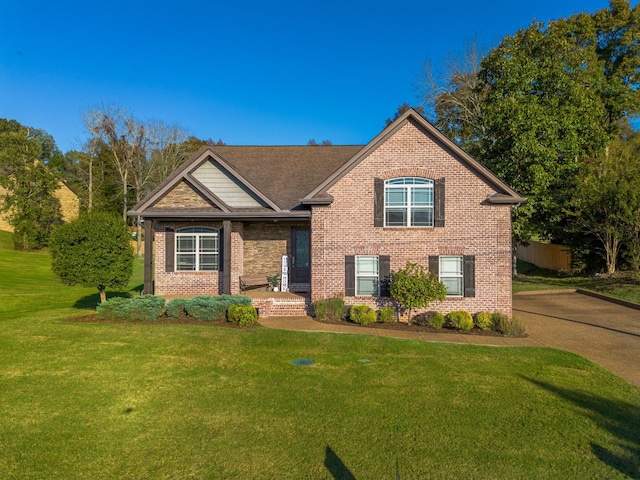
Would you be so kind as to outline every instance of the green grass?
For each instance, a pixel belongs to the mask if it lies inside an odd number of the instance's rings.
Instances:
[[[578,288],[592,291],[640,304],[640,279],[637,275],[621,273],[610,278],[577,276],[566,275],[548,270],[540,269],[530,264],[518,261],[518,276],[513,281],[513,292],[516,293],[524,291],[558,289],[573,289]]]
[[[66,317],[87,311],[75,307],[73,290],[77,299],[94,292],[55,286],[41,268],[36,283],[54,292],[47,309],[20,303],[0,315],[0,477],[11,479],[123,478],[328,479],[396,479],[396,460],[402,479],[515,478],[637,478],[640,474],[640,390],[589,361],[570,353],[540,348],[501,348],[437,344],[369,336],[276,331],[260,327],[243,330],[197,325],[80,323]],[[34,254],[30,257],[0,248],[0,262],[9,258],[9,271],[26,269],[28,264],[46,263],[45,254]],[[1,292],[9,298],[21,289],[17,281],[3,281]],[[316,364],[300,368],[290,364],[294,358],[312,358]],[[44,302],[45,295],[32,298]]]

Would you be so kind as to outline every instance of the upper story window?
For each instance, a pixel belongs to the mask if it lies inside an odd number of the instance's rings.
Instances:
[[[214,271],[219,270],[219,250],[220,240],[219,230],[207,227],[189,227],[176,230],[175,237],[176,244],[175,253],[175,263],[177,271]]]
[[[384,225],[388,227],[434,227],[434,180],[416,177],[401,177],[384,181],[385,188],[384,193]]]

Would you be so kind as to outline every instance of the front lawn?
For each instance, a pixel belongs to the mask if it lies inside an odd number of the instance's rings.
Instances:
[[[578,288],[592,291],[640,304],[640,277],[636,274],[621,272],[611,277],[596,277],[564,275],[553,271],[540,269],[528,263],[518,261],[518,275],[513,281],[513,292],[517,293],[522,291]]]
[[[596,365],[574,354],[542,348],[503,348],[439,344],[371,336],[276,331],[264,328],[232,329],[206,325],[80,323],[71,317],[87,314],[89,305],[97,301],[97,290],[60,286],[47,271],[48,257],[45,253],[22,253],[2,248],[4,234],[0,234],[0,407],[0,475],[3,479],[226,478],[395,479],[397,464],[401,479],[518,478],[636,478],[640,476],[640,390]],[[315,365],[300,367],[290,363],[297,358],[314,359]],[[133,294],[141,281],[139,268],[131,284]]]

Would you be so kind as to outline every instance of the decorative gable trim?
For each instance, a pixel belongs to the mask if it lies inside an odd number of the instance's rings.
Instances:
[[[305,200],[313,198],[317,195],[326,196],[324,193],[354,168],[407,123],[412,122],[420,128],[442,148],[458,159],[468,168],[498,192],[501,196],[500,204],[516,205],[525,202],[525,198],[521,197],[506,184],[442,133],[434,126],[413,109],[409,109],[376,137],[353,157],[305,197]]]
[[[177,169],[163,182],[143,200],[132,209],[128,214],[144,216],[145,210],[151,207],[166,195],[179,183],[184,180],[190,184],[200,195],[209,200],[215,205],[225,212],[229,213],[233,210],[218,198],[218,197],[195,178],[191,174],[207,161],[211,161],[224,169],[236,180],[270,208],[277,212],[283,212],[280,208],[248,181],[240,175],[228,164],[208,147],[203,147],[189,160],[182,165]]]

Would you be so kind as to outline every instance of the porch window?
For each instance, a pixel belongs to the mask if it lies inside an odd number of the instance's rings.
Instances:
[[[206,227],[189,227],[176,230],[175,237],[175,263],[177,271],[214,271],[219,270],[219,259],[220,233],[218,229]]]

